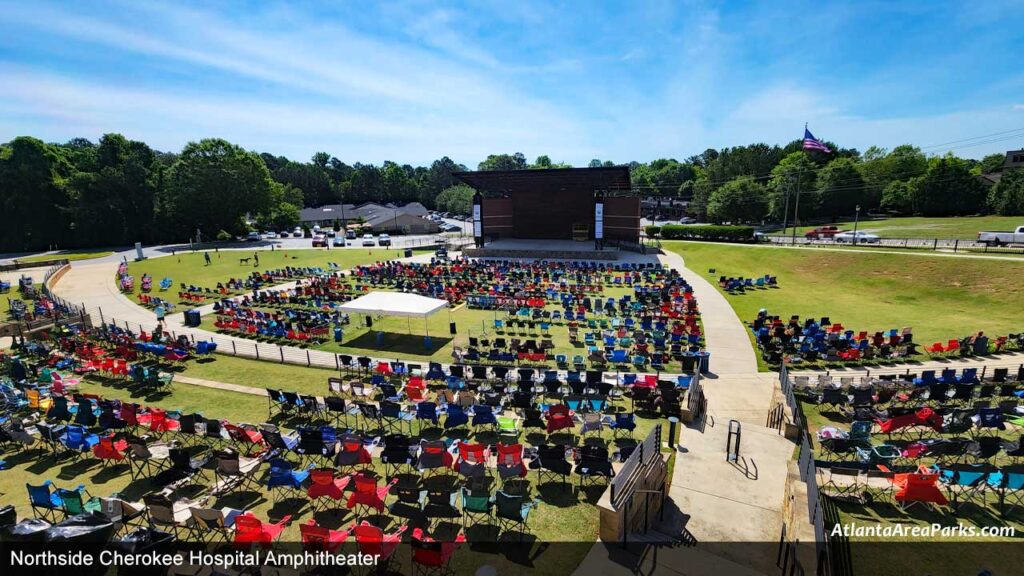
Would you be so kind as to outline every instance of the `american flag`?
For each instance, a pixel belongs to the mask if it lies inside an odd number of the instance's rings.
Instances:
[[[805,133],[803,141],[803,150],[817,150],[826,153],[832,153],[831,149],[813,136],[805,126]]]

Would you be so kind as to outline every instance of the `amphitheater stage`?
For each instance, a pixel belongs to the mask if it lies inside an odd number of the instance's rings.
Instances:
[[[645,262],[657,262],[657,252],[649,249],[646,254],[625,250],[612,246],[607,246],[597,251],[593,240],[585,241],[505,238],[488,242],[481,248],[465,248],[462,253],[468,257],[495,259],[562,260]]]

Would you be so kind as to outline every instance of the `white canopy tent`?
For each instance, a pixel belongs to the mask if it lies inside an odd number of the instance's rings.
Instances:
[[[448,301],[409,293],[379,291],[375,291],[339,306],[335,309],[340,312],[359,315],[383,315],[409,318],[409,331],[411,335],[411,318],[423,318],[426,332],[424,344],[429,350],[432,346],[432,341],[429,335],[429,325],[426,318],[439,311],[448,307]],[[382,342],[383,333],[378,333],[378,343]]]
[[[395,292],[375,291],[339,306],[337,310],[351,314],[387,315],[392,316],[415,318],[425,318],[442,309],[447,307],[448,301],[407,293]]]

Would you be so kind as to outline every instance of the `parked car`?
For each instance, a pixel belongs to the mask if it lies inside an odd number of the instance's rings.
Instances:
[[[328,238],[334,238],[337,234],[336,230],[330,229],[326,229],[326,234]]]
[[[246,240],[251,241],[257,241],[261,240],[261,237],[259,233],[260,232],[252,231],[247,234],[246,239]]]
[[[332,245],[336,247],[342,247],[346,246],[345,238],[341,235],[336,235],[332,240]]]
[[[272,231],[268,231],[263,234],[263,238],[266,239],[276,239],[278,238],[278,234],[276,232]]]
[[[834,235],[833,238],[836,243],[854,243],[854,239],[859,244],[865,244],[880,243],[880,237],[876,235],[867,233],[861,231],[851,232],[844,232]]]
[[[391,237],[387,234],[381,234],[378,239],[378,245],[383,247],[384,246],[391,246]]]
[[[374,246],[376,243],[373,234],[364,234],[362,237],[362,246]]]
[[[281,238],[286,238],[290,237],[290,235],[288,231],[282,231],[278,233],[278,237]]]
[[[1014,232],[998,232],[984,231],[978,233],[978,242],[985,244],[987,246],[995,246],[1024,243],[1024,226],[1018,226]]]
[[[821,226],[805,233],[805,238],[810,239],[832,238],[842,231],[836,226]]]
[[[354,240],[357,239],[357,234],[355,230],[354,229],[352,230],[347,230],[345,234],[345,238],[350,240]]]
[[[460,230],[460,227],[450,223],[441,223],[439,229],[443,232],[456,232]]]
[[[296,226],[292,231],[292,235],[299,238],[303,237],[303,231],[301,227]]]
[[[313,236],[312,243],[312,247],[327,247],[327,237],[322,234],[317,234]]]
[[[690,217],[685,217],[685,216],[680,219],[680,224],[693,224],[697,222],[696,218]]]

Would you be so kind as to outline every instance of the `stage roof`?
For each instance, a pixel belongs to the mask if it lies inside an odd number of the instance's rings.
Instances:
[[[630,172],[628,166],[614,167],[539,169],[498,171],[454,172],[453,176],[479,191],[493,194],[510,195],[522,191],[553,190],[585,190],[589,191],[604,190],[610,195],[625,195],[631,192]]]
[[[353,314],[379,314],[391,316],[404,317],[424,318],[446,307],[448,303],[446,300],[436,299],[409,293],[379,291],[375,291],[339,306],[337,310]]]

